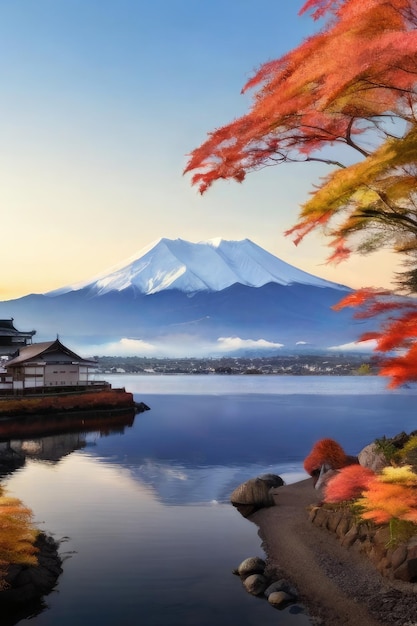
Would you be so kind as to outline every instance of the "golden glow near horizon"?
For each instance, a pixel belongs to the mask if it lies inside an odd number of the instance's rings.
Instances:
[[[39,258],[30,266],[28,261],[28,267],[35,267],[37,271],[31,272],[29,277],[12,275],[3,279],[0,290],[0,300],[4,301],[19,298],[33,293],[38,294],[47,292],[68,285],[91,279],[122,261],[126,258],[116,258],[114,254],[97,252],[91,260],[83,256],[78,259],[67,260],[64,267],[53,267],[48,260]],[[311,256],[303,255],[303,246],[301,246],[294,257],[286,253],[282,254],[273,250],[273,246],[268,250],[283,260],[307,272],[336,283],[340,283],[353,288],[368,286],[390,288],[395,259],[391,253],[381,252],[370,257],[355,257],[339,266],[327,265],[324,260],[318,260],[318,255],[326,251],[323,247],[317,247],[315,256],[311,247]],[[253,241],[260,245],[259,241]]]

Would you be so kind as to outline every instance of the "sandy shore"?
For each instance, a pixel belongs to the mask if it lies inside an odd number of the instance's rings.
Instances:
[[[384,579],[366,557],[353,549],[342,547],[334,534],[313,525],[308,519],[308,507],[319,500],[319,494],[314,488],[311,478],[297,483],[277,488],[274,493],[275,506],[260,510],[251,516],[250,520],[258,526],[269,567],[277,571],[295,585],[300,595],[300,600],[308,609],[314,623],[326,626],[417,626],[417,585],[393,582]]]

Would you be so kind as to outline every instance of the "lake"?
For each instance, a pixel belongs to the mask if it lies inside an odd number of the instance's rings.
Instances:
[[[98,625],[103,626],[229,626],[236,623],[240,626],[300,626],[311,623],[298,605],[278,612],[265,601],[247,594],[232,571],[247,556],[264,556],[256,526],[242,517],[229,503],[229,495],[239,483],[266,472],[279,473],[287,483],[306,478],[302,463],[315,441],[328,436],[339,441],[348,453],[356,453],[377,437],[417,429],[416,410],[417,387],[388,391],[384,379],[372,377],[178,376],[119,375],[106,377],[116,387],[123,386],[152,409],[122,423],[80,428],[75,432],[9,442],[21,454],[22,464],[2,479],[5,487],[33,510],[36,525],[62,542],[63,570],[55,591],[46,597],[45,609],[30,620],[32,626]],[[28,617],[14,623],[29,624]]]

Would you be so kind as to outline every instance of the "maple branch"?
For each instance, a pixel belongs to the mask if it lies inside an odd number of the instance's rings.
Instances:
[[[299,162],[306,162],[311,161],[316,162],[320,162],[324,163],[328,165],[332,165],[345,169],[346,167],[345,165],[340,162],[336,160],[328,159],[317,157],[307,157],[302,161]]]
[[[352,117],[349,122],[347,127],[345,140],[347,145],[348,145],[356,150],[365,157],[369,156],[370,153],[366,151],[363,149],[352,140],[352,130],[355,119],[356,118]]]

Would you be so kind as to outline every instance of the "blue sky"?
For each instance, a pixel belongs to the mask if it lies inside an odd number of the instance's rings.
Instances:
[[[355,259],[336,268],[323,265],[327,253],[323,239],[315,235],[297,248],[282,233],[295,222],[298,207],[325,169],[317,164],[295,165],[267,169],[249,176],[243,185],[222,181],[201,197],[182,174],[187,154],[204,140],[207,132],[246,112],[251,97],[239,95],[244,82],[261,63],[286,53],[319,27],[307,16],[296,16],[303,1],[243,0],[3,0],[0,4],[1,168],[0,202],[3,208],[2,241],[0,259],[3,269],[0,296],[2,300],[30,293],[40,293],[88,278],[135,254],[160,236],[198,241],[214,237],[239,239],[247,237],[289,263],[320,276],[355,287],[371,285],[386,285],[393,268],[392,258],[382,253],[368,259]]]

